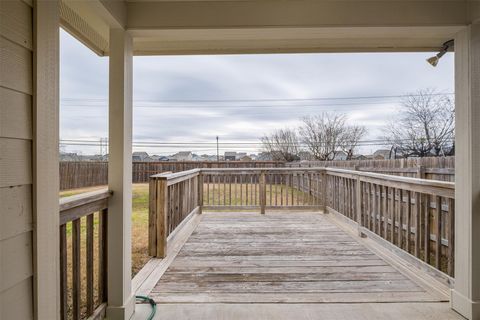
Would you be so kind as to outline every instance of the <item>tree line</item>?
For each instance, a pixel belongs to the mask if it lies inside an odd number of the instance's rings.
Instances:
[[[455,112],[454,102],[450,95],[437,92],[435,89],[423,89],[413,93],[404,95],[399,103],[401,107],[398,115],[386,124],[383,131],[383,136],[379,137],[384,143],[383,147],[391,150],[391,158],[408,157],[443,156],[453,155],[455,150],[454,140]],[[303,117],[300,125],[296,128],[288,128],[278,129],[260,138],[264,150],[271,155],[274,160],[287,161],[300,160],[302,152],[307,152],[313,159],[323,161],[333,160],[338,152],[343,152],[347,160],[352,160],[364,138],[368,135],[368,127],[349,123],[348,115],[342,113],[324,112],[320,114]]]

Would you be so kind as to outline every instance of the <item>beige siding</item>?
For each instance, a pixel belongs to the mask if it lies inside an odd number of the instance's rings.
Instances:
[[[0,319],[10,320],[11,319],[20,320],[29,319],[33,319],[33,308],[30,307],[33,305],[32,298],[32,283],[31,279],[27,279],[8,289],[2,292],[0,296]]]
[[[0,319],[33,319],[32,284],[33,265],[32,260],[32,116],[32,48],[33,44],[32,33],[32,9],[27,2],[19,0],[0,1]]]

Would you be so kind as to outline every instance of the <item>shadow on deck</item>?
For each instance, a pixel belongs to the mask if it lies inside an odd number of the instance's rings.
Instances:
[[[200,215],[196,214],[180,230],[169,244],[171,253],[164,260],[152,259],[133,281],[138,294],[147,294],[158,303],[157,319],[428,319],[463,319],[448,308],[449,291],[446,286],[402,261],[373,241],[356,236],[356,231],[333,216],[319,213],[271,213],[264,215],[254,213],[212,212]],[[135,319],[144,319],[149,310],[149,305],[137,305]]]

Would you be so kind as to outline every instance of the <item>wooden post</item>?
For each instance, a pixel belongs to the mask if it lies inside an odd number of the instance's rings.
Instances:
[[[321,198],[321,205],[323,209],[323,213],[328,213],[327,208],[327,172],[324,168],[321,174]]]
[[[451,298],[452,308],[468,319],[480,319],[480,266],[480,216],[480,138],[480,80],[480,24],[473,24],[460,31],[455,37],[455,116],[456,120],[455,137],[455,233],[455,283]]]
[[[421,165],[418,165],[417,168],[417,178],[421,179],[425,179],[425,166]]]
[[[260,182],[259,180],[260,186],[259,194],[260,198],[260,210],[261,214],[265,214],[266,200],[266,182],[265,171],[261,171],[260,178]]]
[[[168,188],[167,184],[168,180],[164,177],[161,177],[156,180],[156,193],[155,206],[157,210],[156,215],[156,241],[157,239],[156,248],[157,249],[156,256],[164,259],[167,253],[167,227],[168,223],[167,219],[168,211]]]
[[[361,231],[362,225],[363,227],[362,220],[362,199],[361,182],[360,177],[357,177],[356,182],[355,188],[356,190],[356,213],[358,228],[358,232],[359,236],[364,237],[363,233]]]
[[[149,237],[148,250],[150,256],[156,256],[157,249],[156,228],[157,213],[156,202],[156,193],[157,179],[152,177],[149,181]]]

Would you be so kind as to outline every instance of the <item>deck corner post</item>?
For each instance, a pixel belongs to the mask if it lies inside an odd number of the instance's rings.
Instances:
[[[156,256],[157,249],[156,226],[157,214],[156,199],[157,179],[154,177],[150,177],[149,182],[149,236],[148,234],[149,239],[148,246],[149,244],[148,250],[150,256]]]
[[[265,172],[266,171],[262,170],[260,176],[260,182],[259,180],[260,186],[260,195],[259,193],[260,201],[260,208],[261,214],[265,214],[266,204],[266,177]]]
[[[451,292],[451,307],[456,311],[468,319],[480,319],[480,258],[480,203],[479,199],[480,189],[480,128],[480,24],[476,23],[468,26],[457,33],[455,37],[455,116],[456,120],[455,135],[455,224],[454,272],[455,284]]]
[[[157,210],[156,219],[157,217],[156,226],[156,235],[157,243],[156,247],[157,251],[155,256],[159,258],[164,258],[167,254],[167,229],[168,223],[167,219],[168,209],[168,188],[167,184],[168,180],[162,177],[157,180],[156,197],[155,205]]]

